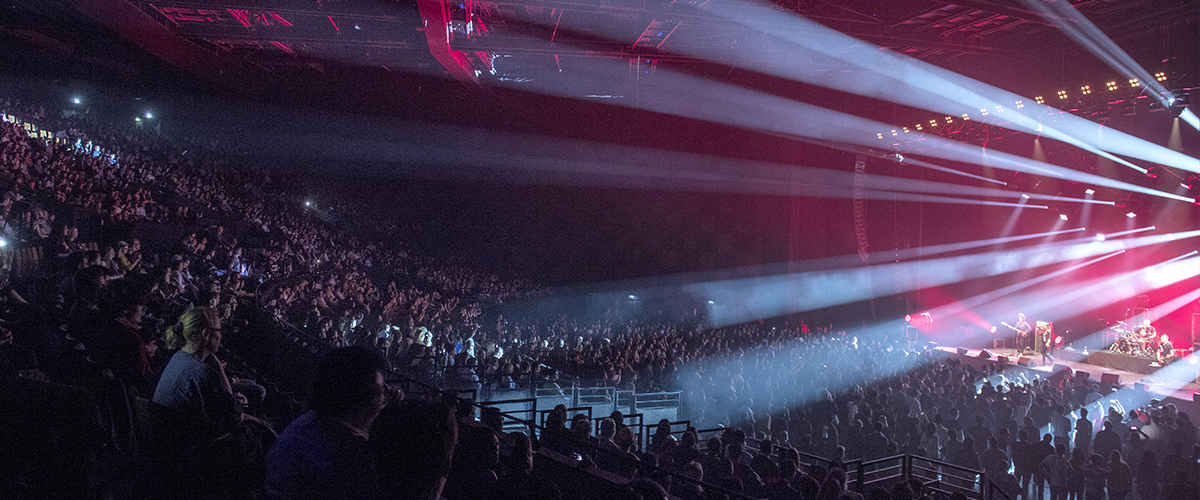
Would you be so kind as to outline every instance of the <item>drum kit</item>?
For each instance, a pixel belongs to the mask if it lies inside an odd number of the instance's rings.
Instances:
[[[1148,329],[1140,326],[1132,327],[1119,320],[1111,329],[1120,336],[1110,349],[1114,352],[1131,356],[1151,358],[1156,358],[1158,338],[1153,329]]]

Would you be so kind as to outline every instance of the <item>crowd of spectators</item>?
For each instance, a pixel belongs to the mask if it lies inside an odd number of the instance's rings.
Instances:
[[[406,225],[302,176],[280,176],[226,156],[211,145],[177,141],[141,129],[114,127],[87,113],[57,113],[0,100],[0,175],[8,186],[0,198],[4,245],[0,342],[6,445],[4,493],[84,497],[108,486],[96,483],[116,457],[151,456],[159,494],[243,498],[253,491],[280,498],[560,498],[587,498],[564,471],[595,470],[617,479],[609,497],[702,499],[741,495],[757,498],[906,500],[940,495],[920,483],[855,492],[848,487],[852,462],[908,453],[983,472],[1012,498],[1049,494],[1125,500],[1122,492],[1136,491],[1141,500],[1185,498],[1200,480],[1200,449],[1191,417],[1169,405],[1129,411],[1108,407],[1097,383],[1065,377],[1018,379],[943,358],[889,338],[754,324],[709,329],[698,312],[666,322],[617,318],[503,316],[485,311],[486,306],[540,293],[534,284],[415,254],[402,240]],[[677,391],[695,427],[720,426],[724,431],[703,441],[694,427],[675,437],[666,421],[642,447],[620,414],[593,420],[556,407],[541,433],[505,432],[502,419],[445,396],[389,393],[383,378],[389,368],[447,389],[504,390],[544,383],[594,385],[638,392]],[[325,355],[317,369],[309,413],[297,417],[267,412],[268,384],[224,345],[239,339],[260,310],[317,341]],[[137,401],[143,401],[160,431],[157,447],[137,441]],[[16,276],[13,248],[44,248],[34,273]],[[152,225],[180,236],[145,247],[133,229]],[[98,241],[79,241],[95,223],[113,226]],[[304,198],[337,200],[316,211]],[[966,491],[984,487],[968,479],[956,486]],[[276,285],[260,296],[258,285],[269,278]]]

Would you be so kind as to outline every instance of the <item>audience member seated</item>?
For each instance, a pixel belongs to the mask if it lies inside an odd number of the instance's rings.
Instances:
[[[210,308],[195,307],[186,310],[175,324],[166,331],[166,347],[171,350],[179,349],[171,357],[161,376],[153,397],[153,402],[175,411],[179,415],[195,420],[214,437],[230,432],[243,417],[225,370],[225,364],[217,358],[222,339],[222,325],[217,311]]]
[[[376,418],[386,401],[387,390],[384,384],[385,365],[376,353],[360,347],[346,347],[331,351],[319,363],[313,380],[309,411],[288,425],[268,454],[266,488],[267,498],[290,499],[376,499],[381,495],[375,461],[368,444],[369,433]]]
[[[382,498],[389,500],[440,500],[449,474],[458,438],[458,427],[453,408],[444,402],[431,400],[407,400],[384,408],[371,428],[369,446],[374,453]]]

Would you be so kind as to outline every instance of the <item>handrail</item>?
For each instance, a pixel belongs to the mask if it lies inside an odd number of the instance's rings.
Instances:
[[[1012,500],[1012,498],[1000,487],[993,481],[989,479],[986,483],[987,485],[987,489],[990,494],[992,499],[995,500],[995,494],[999,494],[1005,500]]]

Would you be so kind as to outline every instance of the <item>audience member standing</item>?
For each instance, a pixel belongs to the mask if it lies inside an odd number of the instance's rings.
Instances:
[[[1065,443],[1060,443],[1055,446],[1055,454],[1047,457],[1041,462],[1040,467],[1043,476],[1047,478],[1051,493],[1051,500],[1066,500],[1067,496],[1070,478],[1075,470],[1067,456],[1067,447]]]

